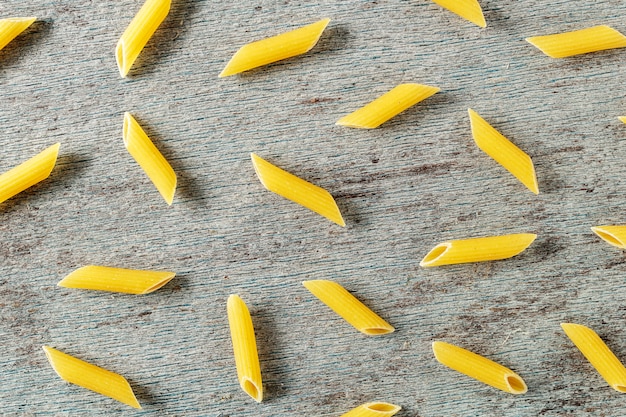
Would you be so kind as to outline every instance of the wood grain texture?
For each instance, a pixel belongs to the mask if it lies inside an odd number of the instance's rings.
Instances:
[[[2,172],[57,141],[63,143],[58,163],[50,178],[0,206],[0,338],[2,342],[0,401],[3,415],[106,416],[336,416],[364,402],[379,400],[403,406],[398,416],[614,416],[623,414],[623,398],[608,387],[559,329],[559,322],[575,322],[594,327],[620,359],[626,358],[624,253],[603,243],[589,230],[592,225],[626,223],[623,200],[626,193],[626,128],[616,117],[625,113],[623,49],[553,61],[524,41],[525,37],[607,24],[623,32],[625,14],[617,0],[481,0],[488,26],[482,30],[427,0],[216,1],[173,0],[172,12],[152,38],[125,80],[119,78],[113,53],[117,40],[140,6],[141,1],[3,1],[0,6],[1,16],[38,16],[40,20],[0,52],[0,168]],[[333,19],[316,47],[304,55],[224,80],[216,78],[232,54],[242,45],[325,17]],[[516,258],[498,262],[421,270],[417,263],[439,240],[520,232],[538,233],[534,246]],[[40,350],[43,343],[126,376],[145,410],[135,413],[107,399],[59,381]],[[56,282],[72,270],[87,264],[176,271],[176,279],[145,298],[56,288]],[[348,226],[343,229],[262,189],[249,162],[249,152],[257,152],[279,167],[327,189],[336,199]],[[238,293],[249,303],[256,334],[267,401],[257,405],[239,390],[228,330],[225,301],[230,293]],[[434,339],[461,345],[520,372],[529,386],[528,394],[513,398],[445,369],[436,362],[429,347]],[[534,159],[541,194],[535,197],[473,145],[466,108],[472,107]],[[329,278],[340,283],[397,329],[387,337],[362,337],[307,294],[300,281]],[[343,115],[405,81],[439,86],[443,91],[371,132],[333,125]],[[132,112],[180,177],[173,206],[167,207],[121,143],[123,112]]]

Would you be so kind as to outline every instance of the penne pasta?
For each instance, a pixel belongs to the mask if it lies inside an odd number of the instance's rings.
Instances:
[[[439,341],[435,341],[432,345],[433,352],[438,362],[454,370],[500,390],[513,394],[523,394],[527,392],[527,386],[523,379],[513,371],[491,360],[470,351],[448,343]]]
[[[440,91],[440,88],[417,84],[400,84],[373,101],[352,113],[341,118],[336,124],[349,127],[369,129],[376,128],[393,117]]]
[[[49,177],[57,159],[60,143],[56,143],[30,159],[19,165],[0,175],[0,203],[1,203],[25,190]]]
[[[483,151],[506,169],[531,191],[537,195],[539,191],[533,163],[530,157],[506,138],[490,125],[479,115],[471,109],[468,110],[470,119],[472,134],[476,145]]]
[[[56,285],[62,287],[135,294],[147,294],[156,291],[165,285],[174,278],[175,273],[166,271],[158,271],[136,270],[89,265],[73,271]]]
[[[149,138],[131,114],[126,112],[124,116],[123,133],[123,140],[126,148],[131,155],[141,167],[153,183],[168,205],[172,204],[177,182],[176,174],[170,165]]]
[[[562,323],[561,326],[568,337],[582,353],[585,357],[612,388],[619,392],[626,393],[626,369],[619,360],[599,336],[591,329],[583,325],[571,323]]]
[[[257,351],[255,334],[249,310],[243,300],[237,295],[230,295],[227,302],[227,311],[230,330],[239,383],[244,392],[245,392],[257,402],[261,402],[263,398],[263,388],[259,360]]]
[[[264,160],[252,152],[251,157],[256,174],[265,188],[285,198],[301,205],[319,214],[337,224],[341,226],[346,226],[335,201],[328,191],[291,174],[275,166]]]
[[[330,21],[330,19],[326,18],[317,22],[282,34],[247,44],[241,47],[234,55],[220,74],[219,77],[224,77],[229,76],[282,60],[306,53],[315,46],[324,30]]]
[[[131,67],[151,37],[169,13],[171,4],[171,0],[146,0],[145,2],[126,29],[118,42],[115,51],[118,68],[121,76],[126,77]]]
[[[581,54],[617,48],[621,48],[626,46],[626,36],[611,27],[605,25],[601,25],[579,30],[551,35],[530,37],[525,40],[540,50],[545,54],[553,58],[563,58]]]
[[[27,29],[30,25],[36,21],[36,17],[18,17],[12,18],[0,19],[0,50],[2,49],[22,32]]]
[[[622,122],[626,124],[626,116],[619,116],[618,119]]]
[[[423,267],[430,267],[455,264],[499,260],[510,258],[524,251],[537,238],[536,234],[514,234],[447,241],[439,244],[432,249],[423,259],[419,264]]]
[[[610,244],[621,249],[626,249],[626,225],[616,226],[610,226],[607,225],[603,226],[591,227],[592,231],[605,241]]]
[[[401,407],[393,404],[382,402],[371,402],[359,406],[342,415],[341,417],[390,417],[394,415],[401,410]]]
[[[336,282],[325,280],[310,280],[302,283],[310,292],[355,328],[359,331],[369,336],[386,334],[393,332],[394,328],[366,306]]]
[[[486,23],[481,6],[480,5],[477,0],[432,0],[433,2],[467,20],[482,28],[486,28]]]
[[[60,378],[68,382],[82,387],[111,398],[130,406],[141,410],[141,408],[127,380],[122,376],[76,358],[48,346],[43,346],[43,349],[52,367]]]

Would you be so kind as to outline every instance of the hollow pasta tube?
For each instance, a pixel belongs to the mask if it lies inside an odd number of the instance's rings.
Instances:
[[[30,159],[0,175],[0,203],[1,203],[25,190],[49,177],[50,174],[56,163],[58,152],[60,147],[60,143],[56,143]]]
[[[32,23],[36,21],[36,17],[17,17],[13,18],[0,19],[0,50],[2,49],[15,38],[21,33],[29,27]]]
[[[350,114],[346,115],[336,122],[336,124],[348,127],[370,129],[375,128],[402,112],[440,91],[440,88],[419,84],[400,84],[378,98]]]
[[[359,331],[370,336],[386,334],[394,331],[393,327],[366,306],[336,282],[325,280],[311,280],[302,282],[302,283],[312,294],[329,307],[336,313]]]
[[[272,37],[247,44],[243,46],[235,53],[218,77],[224,77],[229,76],[282,60],[306,53],[315,46],[324,30],[330,21],[330,19],[326,18],[312,24]]]
[[[124,116],[123,133],[123,139],[125,147],[148,176],[168,205],[172,204],[177,182],[176,174],[170,165],[152,142],[138,123],[131,114],[127,112]]]
[[[527,386],[523,379],[513,371],[491,360],[465,349],[445,342],[435,341],[432,345],[433,352],[438,362],[454,370],[500,390],[513,394],[523,394],[527,392]]]
[[[62,287],[135,294],[147,294],[157,290],[165,285],[174,278],[175,273],[167,271],[159,271],[137,270],[90,265],[78,269],[74,271],[61,280],[57,285]]]
[[[118,41],[115,52],[118,68],[121,76],[126,77],[133,64],[145,46],[156,30],[169,13],[171,4],[171,0],[146,0]]]
[[[592,231],[596,234],[606,242],[612,245],[621,249],[626,249],[626,225],[606,225],[604,226],[591,227]]]
[[[43,346],[43,349],[52,367],[60,378],[68,382],[82,387],[111,398],[130,406],[141,410],[141,408],[127,380],[122,376],[74,357],[48,346]]]
[[[335,201],[328,191],[322,188],[308,182],[275,166],[261,158],[252,152],[251,157],[256,174],[265,188],[285,198],[301,205],[319,214],[337,224],[345,227],[345,223]]]
[[[626,116],[619,116],[618,119],[622,122],[626,124]]]
[[[249,311],[243,300],[237,295],[230,295],[227,302],[227,311],[235,360],[239,382],[242,389],[246,393],[256,401],[261,402],[263,398],[263,388],[259,361],[253,325]]]
[[[515,234],[475,238],[447,241],[439,244],[432,249],[423,259],[419,264],[423,267],[430,267],[455,264],[488,261],[506,259],[514,256],[524,251],[536,239],[537,235],[525,233],[523,234]]]
[[[563,58],[581,54],[617,48],[626,47],[626,36],[611,27],[605,25],[601,25],[580,30],[550,35],[530,37],[525,40],[540,50],[545,54],[553,58]]]
[[[477,0],[432,0],[433,2],[467,20],[482,28],[486,28],[486,23],[481,6],[480,5]]]
[[[401,407],[393,404],[382,402],[369,402],[361,405],[349,411],[340,417],[391,417],[401,410]]]
[[[583,325],[571,323],[562,323],[561,326],[568,337],[576,346],[591,364],[612,388],[619,392],[626,393],[626,368],[598,335],[595,331]]]
[[[537,195],[539,191],[534,166],[530,157],[490,125],[477,113],[471,109],[468,110],[470,119],[472,134],[475,142],[478,147],[507,170],[531,191]]]

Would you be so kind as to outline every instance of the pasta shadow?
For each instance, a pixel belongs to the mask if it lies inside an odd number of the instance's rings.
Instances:
[[[263,402],[270,402],[279,397],[284,397],[288,395],[284,382],[290,369],[287,358],[285,360],[284,350],[287,345],[285,341],[279,339],[280,332],[273,317],[274,311],[262,308],[251,311],[256,338],[258,355],[260,364],[264,390],[263,395]]]
[[[0,69],[6,66],[11,66],[20,58],[29,55],[30,50],[43,38],[48,36],[52,27],[52,21],[44,20],[36,20],[25,30],[3,48],[0,51]]]

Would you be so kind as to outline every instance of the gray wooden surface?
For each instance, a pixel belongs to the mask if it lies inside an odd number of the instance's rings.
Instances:
[[[624,49],[553,61],[525,42],[524,37],[606,24],[626,32],[624,0],[481,0],[489,27],[482,30],[426,0],[218,1],[173,0],[172,12],[145,49],[127,80],[119,79],[113,52],[117,39],[142,3],[135,0],[1,1],[0,17],[34,15],[40,20],[0,53],[1,173],[59,140],[62,144],[58,165],[49,179],[0,206],[0,414],[11,416],[100,416],[123,415],[186,416],[337,416],[363,402],[382,399],[403,406],[400,416],[623,416],[626,398],[608,387],[559,329],[560,321],[580,322],[595,328],[619,357],[626,359],[625,254],[599,241],[588,228],[593,225],[626,223],[626,128],[615,117],[626,113]],[[216,76],[240,45],[324,18],[333,19],[316,48],[303,56],[223,80]],[[540,235],[529,251],[508,261],[426,269],[417,265],[430,248],[444,239],[530,231]],[[59,289],[55,284],[70,271],[87,264],[176,270],[178,277],[159,291],[144,297]],[[225,311],[226,297],[238,292],[250,306],[257,335],[267,400],[257,405],[241,391],[237,383]],[[248,159],[252,151],[285,169],[328,189],[335,197],[348,226],[344,229],[263,189]],[[45,343],[128,377],[144,409],[140,412],[60,380],[48,365],[40,346]],[[430,350],[433,339],[464,346],[517,370],[530,387],[526,395],[511,397],[438,365]],[[542,193],[536,197],[473,145],[466,111],[470,106],[533,157]],[[403,81],[438,85],[443,91],[374,131],[353,130],[334,126],[334,121]],[[124,148],[121,135],[123,111],[133,112],[180,176],[174,204],[169,208]],[[392,335],[370,338],[362,336],[315,299],[299,283],[307,279],[335,279],[397,328]]]

